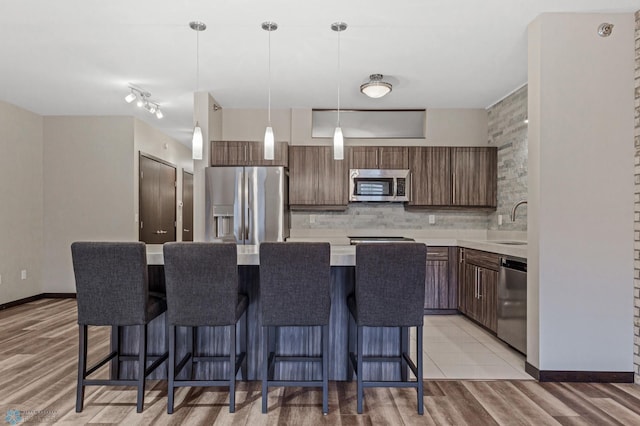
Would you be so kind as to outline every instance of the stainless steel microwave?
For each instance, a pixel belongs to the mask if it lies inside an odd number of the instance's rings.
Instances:
[[[366,201],[375,202],[403,202],[410,201],[411,184],[410,181],[410,171],[407,169],[350,169],[349,190],[349,202],[356,202]]]

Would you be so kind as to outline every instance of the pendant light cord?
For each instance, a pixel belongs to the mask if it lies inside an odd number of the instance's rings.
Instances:
[[[271,31],[272,30],[268,31],[268,124],[270,128],[271,126]]]
[[[341,31],[338,31],[338,100],[337,121],[337,127],[340,127],[340,101],[341,71],[341,58],[340,51],[341,53],[340,37]]]
[[[199,35],[200,31],[198,30],[196,33],[197,40],[196,41],[196,95],[199,89]],[[198,102],[196,98],[195,103],[195,108],[196,118],[198,114]],[[198,124],[198,120],[196,120],[196,127]]]

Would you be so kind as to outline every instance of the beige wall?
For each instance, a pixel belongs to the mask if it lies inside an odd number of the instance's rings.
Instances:
[[[42,293],[43,209],[43,120],[40,116],[10,104],[0,101],[0,261],[0,304]],[[27,280],[21,280],[21,272],[24,268],[27,272]]]
[[[609,371],[633,372],[633,226],[634,28],[634,14],[543,14],[529,27],[529,203],[528,207],[529,251],[528,293],[529,297],[528,362],[542,370]],[[612,37],[602,38],[597,35],[597,28],[603,21],[615,24]]]
[[[132,184],[134,180],[134,119],[130,117],[65,117],[44,117],[44,250],[43,269],[46,273],[43,285],[44,292],[75,292],[75,287],[71,262],[70,243],[80,240],[137,240],[134,218],[134,188]]]
[[[429,109],[426,113],[425,127],[426,133],[426,139],[345,139],[345,145],[419,145],[444,146],[487,146],[487,132],[488,118],[486,109]],[[332,143],[330,138],[311,138],[312,118],[312,109],[280,109],[272,111],[272,123],[276,141],[286,141],[293,145],[328,145]],[[223,109],[222,140],[247,140],[258,141],[263,140],[267,119],[267,111],[263,109]]]

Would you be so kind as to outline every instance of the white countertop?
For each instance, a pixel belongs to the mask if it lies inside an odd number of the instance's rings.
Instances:
[[[479,250],[526,259],[527,255],[527,245],[513,245],[501,244],[495,241],[489,240],[460,240],[445,238],[430,238],[426,239],[418,238],[415,240],[430,246],[457,246]],[[347,244],[331,244],[331,266],[355,266],[355,247]],[[238,265],[259,265],[259,247],[256,245],[237,245],[238,253]],[[164,264],[162,249],[162,245],[147,245],[147,261],[149,265],[160,265]]]

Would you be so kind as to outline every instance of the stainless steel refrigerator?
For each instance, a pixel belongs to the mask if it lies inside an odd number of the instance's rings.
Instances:
[[[207,241],[234,241],[238,244],[251,245],[266,241],[284,241],[289,235],[288,182],[286,171],[283,167],[209,167],[205,169],[206,210],[207,208],[205,236]]]

